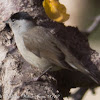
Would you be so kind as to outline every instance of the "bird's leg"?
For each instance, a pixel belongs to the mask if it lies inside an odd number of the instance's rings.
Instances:
[[[52,66],[49,67],[41,73],[38,77],[34,78],[34,81],[37,81],[45,74],[50,70],[51,70]]]

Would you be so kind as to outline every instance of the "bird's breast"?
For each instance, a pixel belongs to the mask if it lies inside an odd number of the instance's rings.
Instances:
[[[41,58],[37,56],[26,48],[24,43],[23,38],[22,36],[18,36],[16,37],[15,35],[15,41],[19,51],[25,60],[33,66],[38,67],[40,69],[44,70],[48,68],[50,65],[51,67],[51,63],[47,60],[45,58]],[[31,45],[31,44],[30,43],[30,45]]]

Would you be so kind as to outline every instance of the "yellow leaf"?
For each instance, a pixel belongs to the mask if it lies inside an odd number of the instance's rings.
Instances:
[[[43,2],[43,6],[48,17],[53,20],[61,23],[66,21],[67,20],[68,20],[70,15],[66,13],[66,8],[63,4],[59,4],[61,3],[57,0],[44,0]]]

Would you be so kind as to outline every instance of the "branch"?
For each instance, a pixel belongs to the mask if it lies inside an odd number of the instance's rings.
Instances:
[[[96,28],[100,22],[100,15],[96,16],[96,17],[91,25],[86,31],[88,34],[92,32],[92,31],[96,29]]]
[[[77,91],[75,91],[77,92],[71,95],[71,96],[73,99],[74,100],[82,100],[83,96],[84,96],[88,89],[89,88],[81,88]]]

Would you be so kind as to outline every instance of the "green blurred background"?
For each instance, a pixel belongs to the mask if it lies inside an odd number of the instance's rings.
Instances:
[[[80,29],[84,30],[88,28],[92,23],[93,22],[95,17],[99,15],[100,15],[100,0],[87,0],[86,9],[85,7],[84,13],[81,14],[85,17],[82,19],[80,19],[80,26],[81,28]],[[94,49],[100,53],[100,23],[97,28],[96,26],[96,29],[90,34],[89,38],[90,46]]]

